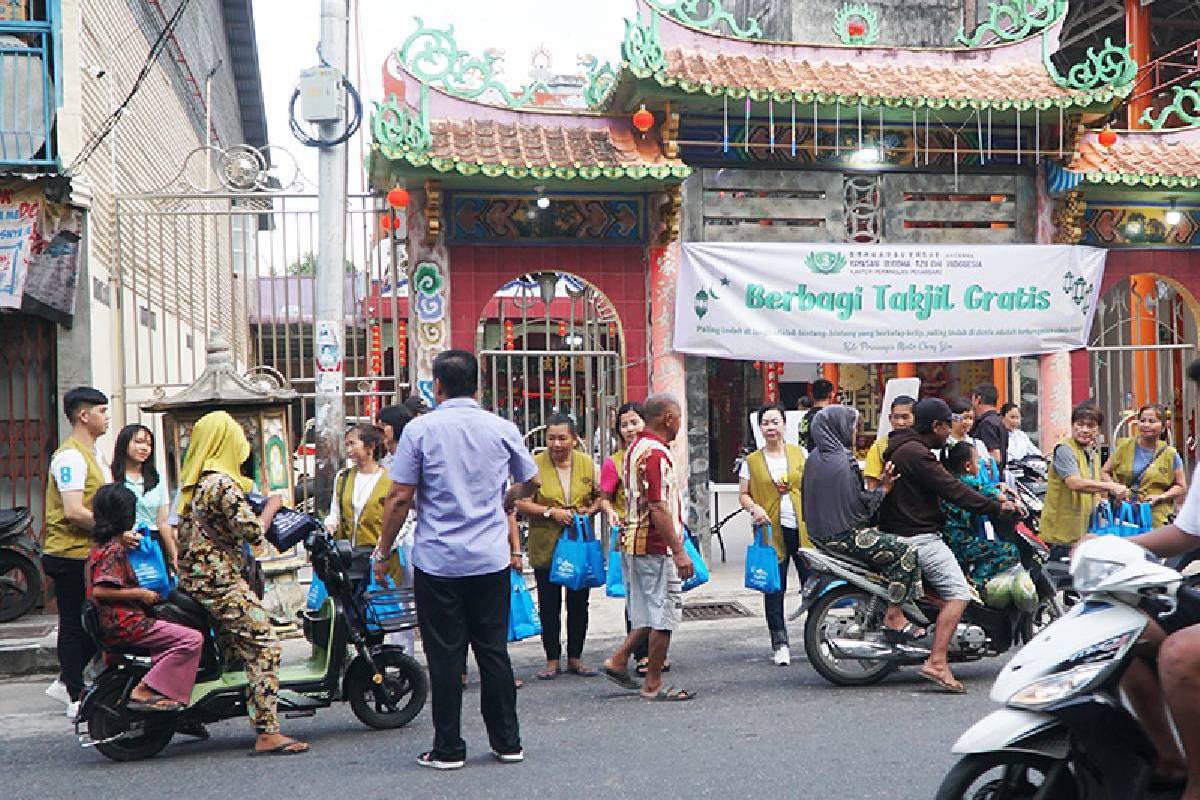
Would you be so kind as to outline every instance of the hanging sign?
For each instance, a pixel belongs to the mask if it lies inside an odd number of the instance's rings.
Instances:
[[[676,304],[675,347],[678,352],[724,358],[847,363],[949,361],[1056,352],[1085,347],[1103,274],[1105,251],[1099,248],[1051,245],[865,245],[766,243],[684,243]]]

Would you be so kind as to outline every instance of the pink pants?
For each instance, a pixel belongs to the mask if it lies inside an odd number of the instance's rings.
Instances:
[[[136,646],[149,652],[153,665],[143,680],[151,689],[168,698],[185,704],[189,702],[194,684],[203,644],[203,635],[193,628],[158,620],[146,635],[137,640]]]

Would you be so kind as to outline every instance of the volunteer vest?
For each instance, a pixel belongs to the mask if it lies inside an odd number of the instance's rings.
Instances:
[[[749,473],[749,486],[751,498],[766,511],[771,520],[773,537],[772,543],[781,561],[787,556],[780,520],[781,495],[768,468],[765,451],[760,449],[748,456],[746,462]],[[788,468],[787,475],[788,493],[796,513],[801,547],[812,547],[802,518],[801,486],[806,456],[799,446],[784,444]]]
[[[614,495],[612,503],[614,509],[620,519],[624,522],[626,507],[626,494],[624,482],[624,459],[627,451],[623,449],[613,453],[611,457],[618,476],[618,483]]]
[[[550,568],[555,546],[562,532],[562,527],[553,520],[538,515],[528,518],[527,552],[530,565],[536,569]],[[566,495],[548,449],[533,457],[539,471],[540,487],[533,500],[536,504],[552,508],[567,508]],[[572,460],[570,494],[571,506],[576,507],[589,505],[596,492],[595,465],[589,456],[577,450],[572,450]]]
[[[369,547],[374,548],[381,538],[384,518],[384,503],[392,484],[386,472],[378,478],[356,524],[353,503],[354,484],[358,473],[357,468],[350,468],[341,473],[337,482],[337,501],[339,505],[339,522],[334,539],[349,540],[356,547],[362,548]],[[403,585],[404,580],[398,557],[393,553],[389,558],[388,572],[397,586]]]
[[[1089,493],[1072,491],[1063,479],[1052,466],[1047,472],[1047,489],[1040,524],[1040,536],[1046,543],[1067,545],[1075,543],[1087,532],[1096,503],[1096,496]],[[1080,469],[1079,476],[1085,479],[1100,481],[1099,458],[1089,462],[1082,447],[1069,437],[1060,443],[1069,447],[1075,455]]]
[[[49,475],[45,499],[46,534],[43,552],[48,555],[81,560],[88,557],[92,543],[90,532],[77,527],[66,518],[65,507],[54,476]],[[83,446],[73,438],[68,438],[56,452],[55,456],[68,449],[74,449],[83,456],[87,469],[83,498],[84,507],[91,509],[93,496],[105,481],[104,473],[93,452]]]
[[[1138,499],[1164,493],[1174,485],[1174,461],[1176,454],[1175,448],[1163,442],[1159,443],[1151,462],[1144,471],[1139,481],[1134,485],[1135,476],[1133,466],[1136,443],[1135,438],[1124,438],[1119,440],[1112,456],[1113,462],[1113,478],[1118,482],[1134,490]],[[1174,509],[1173,502],[1157,503],[1153,508],[1153,523],[1156,528],[1167,525],[1167,519]]]

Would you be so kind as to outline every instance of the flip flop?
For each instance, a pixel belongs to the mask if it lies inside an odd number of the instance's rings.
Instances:
[[[648,659],[639,659],[634,672],[640,677],[645,678],[648,667]],[[666,673],[670,671],[671,666],[669,661],[665,663],[661,672]]]
[[[964,694],[966,690],[962,684],[956,680],[952,682],[945,679],[940,676],[920,670],[918,674],[923,678],[938,685],[944,691],[948,693],[959,694]]]
[[[569,674],[581,677],[589,678],[598,676],[598,671],[587,667],[571,667],[569,665],[566,671]]]
[[[276,746],[278,747],[265,750],[252,749],[248,755],[251,757],[284,756],[297,755],[307,753],[310,749],[307,743],[296,740],[292,740]],[[298,745],[302,746],[298,749],[291,749]]]
[[[885,625],[882,628],[882,634],[885,641],[891,644],[905,644],[921,638],[926,635],[926,630],[910,623],[901,629],[895,629]]]
[[[138,700],[131,697],[127,703],[127,707],[130,711],[163,713],[180,711],[185,705],[157,693],[145,700]]]
[[[658,702],[683,702],[695,699],[696,693],[680,689],[676,689],[672,686],[665,689],[661,689],[654,695],[650,695],[642,694],[643,699]]]
[[[603,673],[605,677],[622,688],[635,691],[640,690],[641,685],[630,676],[628,672],[614,669],[604,666]]]
[[[555,679],[559,675],[563,673],[561,666],[553,671],[549,671],[549,669],[544,669],[534,673],[537,679],[546,681]]]

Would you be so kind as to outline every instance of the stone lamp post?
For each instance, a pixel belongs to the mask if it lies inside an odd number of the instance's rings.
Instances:
[[[273,385],[277,381],[253,381],[236,372],[228,339],[222,332],[214,332],[208,339],[206,368],[194,383],[175,395],[159,398],[141,407],[144,412],[163,414],[163,437],[168,481],[172,494],[178,489],[180,472],[194,424],[204,415],[215,410],[225,410],[243,427],[255,460],[255,480],[258,491],[264,494],[282,494],[286,505],[292,505],[294,493],[293,469],[291,461],[291,410],[299,395],[291,389]],[[265,606],[277,622],[285,622],[284,630],[296,630],[293,621],[305,603],[305,593],[297,579],[297,573],[308,561],[301,545],[283,554],[265,542],[254,550],[266,576]]]

